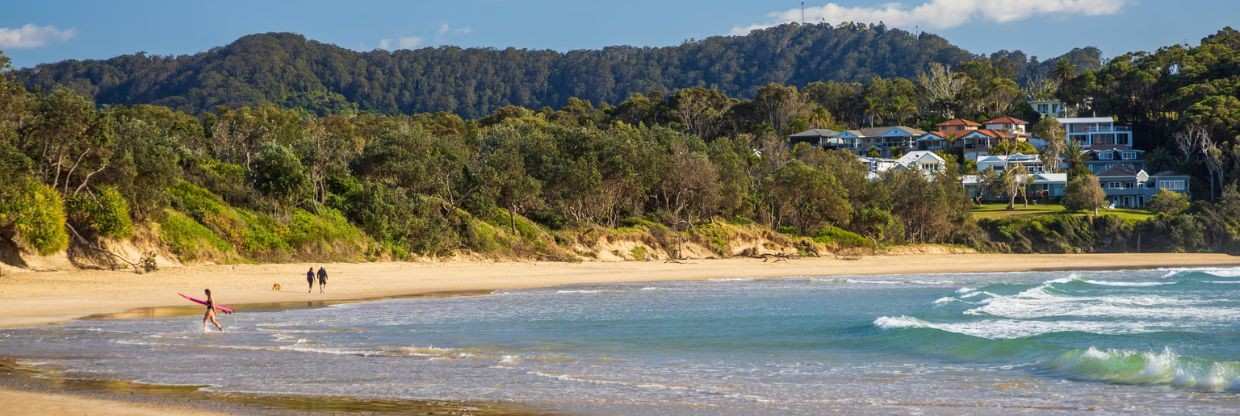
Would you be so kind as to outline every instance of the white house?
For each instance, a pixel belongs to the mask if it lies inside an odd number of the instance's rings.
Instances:
[[[1041,173],[1044,169],[1043,163],[1039,155],[1027,155],[1019,153],[1008,155],[978,155],[976,161],[976,167],[979,172],[983,172],[989,170],[1005,171],[1009,166],[1016,164],[1023,165],[1028,173]]]
[[[905,154],[896,160],[899,165],[906,168],[915,169],[928,175],[928,176],[942,172],[945,168],[946,163],[945,159],[930,151],[922,151],[912,151]]]
[[[1112,117],[1072,117],[1070,118],[1057,118],[1066,133],[1069,143],[1076,143],[1086,150],[1097,148],[1131,148],[1133,144],[1131,126],[1116,125]]]

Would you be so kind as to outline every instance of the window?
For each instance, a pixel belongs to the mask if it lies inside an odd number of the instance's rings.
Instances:
[[[1157,187],[1161,189],[1166,189],[1181,192],[1187,190],[1187,185],[1185,180],[1157,180]]]
[[[1133,160],[1137,159],[1137,153],[1134,151],[1126,151],[1122,152],[1122,159],[1125,160]]]
[[[1097,153],[1099,161],[1100,160],[1113,160],[1113,152],[1109,151],[1102,151]]]

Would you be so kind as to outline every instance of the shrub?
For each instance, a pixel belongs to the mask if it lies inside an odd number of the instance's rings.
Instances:
[[[69,243],[69,236],[65,226],[66,218],[64,207],[60,194],[49,186],[28,178],[22,178],[19,183],[0,196],[0,225],[12,226],[14,240],[22,248],[43,255],[47,255],[66,249]]]
[[[224,259],[229,257],[233,250],[231,245],[208,228],[182,212],[171,209],[166,209],[160,221],[160,240],[173,252],[185,260],[195,260]]]
[[[1150,201],[1146,207],[1159,214],[1174,215],[1184,212],[1190,207],[1190,201],[1186,195],[1166,189],[1161,189]]]
[[[858,247],[873,247],[874,245],[871,241],[860,235],[832,225],[826,225],[818,229],[813,238],[815,242],[839,248]]]
[[[132,223],[129,204],[116,187],[110,186],[102,187],[97,195],[83,194],[70,198],[67,205],[70,221],[80,229],[88,230],[96,235],[113,238],[121,238],[129,236],[132,231]]]

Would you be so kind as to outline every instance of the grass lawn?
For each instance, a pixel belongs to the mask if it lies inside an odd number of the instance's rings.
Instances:
[[[1093,213],[1080,211],[1070,211],[1060,204],[1031,204],[1026,208],[1019,200],[1013,210],[1007,210],[1007,203],[991,203],[976,205],[970,210],[972,216],[977,219],[997,219],[1011,217],[1026,217],[1048,215],[1071,215],[1084,216],[1089,215]],[[1099,210],[1099,215],[1113,215],[1132,222],[1144,221],[1154,216],[1150,211],[1138,209],[1104,209]]]

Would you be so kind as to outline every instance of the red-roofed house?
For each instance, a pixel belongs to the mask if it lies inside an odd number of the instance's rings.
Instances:
[[[938,123],[936,126],[938,130],[944,133],[950,134],[976,130],[982,126],[982,124],[971,120],[957,118]]]
[[[1029,124],[1023,120],[1008,116],[1001,116],[985,122],[985,129],[1004,132],[1008,132],[1018,140],[1023,141],[1028,138],[1028,133],[1026,127]]]

